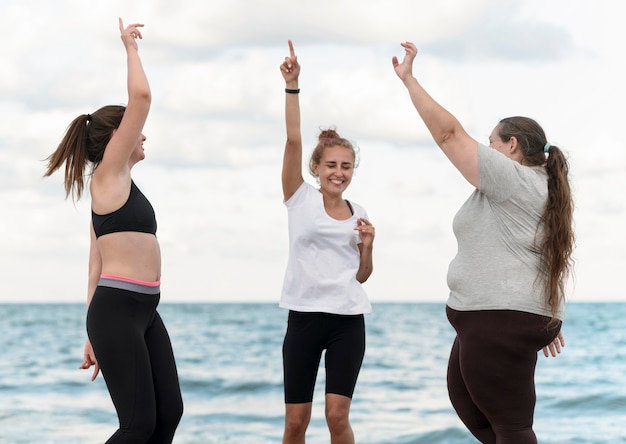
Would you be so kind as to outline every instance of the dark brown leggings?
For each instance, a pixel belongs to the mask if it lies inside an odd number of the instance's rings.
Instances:
[[[536,399],[534,377],[538,351],[553,340],[560,330],[561,322],[548,326],[549,317],[511,310],[459,311],[446,307],[447,317],[457,333],[451,352],[447,377],[450,400],[459,417],[474,436],[482,443],[513,444],[535,444],[537,440],[532,428],[535,403]]]

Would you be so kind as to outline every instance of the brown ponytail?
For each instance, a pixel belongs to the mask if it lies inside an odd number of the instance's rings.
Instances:
[[[61,142],[55,151],[47,159],[48,167],[44,177],[49,176],[65,163],[65,173],[64,184],[67,198],[71,192],[79,201],[83,193],[85,185],[84,171],[86,166],[91,163],[93,171],[101,161],[106,147],[114,130],[118,128],[126,107],[112,105],[103,107],[92,114],[83,114],[74,119],[70,124]]]
[[[498,134],[503,141],[508,141],[512,137],[516,137],[521,148],[525,164],[545,166],[548,178],[548,196],[540,222],[543,229],[543,237],[539,240],[540,268],[538,278],[546,295],[546,301],[555,317],[565,293],[565,285],[573,267],[572,255],[575,242],[575,236],[573,226],[573,214],[574,206],[569,181],[569,166],[564,153],[556,146],[548,144],[544,131],[535,120],[525,117],[511,117],[501,120],[498,126]]]
[[[548,302],[554,314],[565,292],[565,283],[573,266],[572,256],[575,240],[575,235],[573,229],[573,212],[574,206],[568,179],[569,169],[568,163],[562,151],[557,146],[550,146],[546,164],[546,169],[548,176],[548,196],[541,222],[543,226],[544,234],[541,246],[541,257],[542,269],[546,270],[547,276],[544,287],[548,296]]]

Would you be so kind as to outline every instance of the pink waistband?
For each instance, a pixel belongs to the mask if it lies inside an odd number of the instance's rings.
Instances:
[[[145,281],[128,278],[114,275],[105,274],[101,274],[101,278],[104,278],[117,280],[121,281],[134,283],[143,285],[156,287],[160,285],[160,280],[158,281],[149,282]]]

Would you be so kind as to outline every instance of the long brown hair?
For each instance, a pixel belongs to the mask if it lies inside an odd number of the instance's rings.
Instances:
[[[538,276],[546,295],[547,301],[554,318],[565,293],[565,284],[573,268],[572,254],[575,242],[573,223],[574,204],[569,182],[569,166],[562,149],[548,143],[544,130],[534,119],[516,116],[502,119],[498,126],[498,134],[502,141],[508,141],[512,137],[516,137],[521,149],[525,164],[545,166],[548,178],[548,196],[540,222],[543,229],[543,235],[538,244],[540,255],[540,271]]]
[[[85,184],[84,170],[88,163],[92,165],[91,173],[97,167],[102,160],[106,146],[110,140],[114,130],[118,128],[126,108],[118,105],[109,105],[101,108],[92,114],[83,114],[75,118],[68,127],[62,140],[56,150],[47,158],[48,166],[44,177],[49,176],[65,163],[65,173],[64,184],[67,198],[71,192],[79,201],[84,190]]]

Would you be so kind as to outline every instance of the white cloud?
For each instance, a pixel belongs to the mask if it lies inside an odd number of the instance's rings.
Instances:
[[[278,300],[287,251],[286,214],[280,193],[280,167],[284,137],[282,79],[277,67],[287,52],[286,39],[293,38],[303,70],[301,78],[302,129],[307,155],[320,127],[333,126],[360,146],[362,162],[347,197],[365,206],[377,227],[375,273],[366,285],[373,300],[446,300],[445,272],[456,248],[451,229],[452,215],[471,191],[434,145],[390,66],[391,55],[402,56],[400,41],[413,39],[420,48],[415,72],[432,95],[456,115],[474,137],[483,141],[500,118],[514,114],[531,115],[543,124],[551,141],[570,152],[577,200],[577,278],[574,300],[621,299],[619,274],[626,264],[621,254],[626,247],[622,226],[626,213],[622,192],[626,170],[626,146],[615,135],[622,124],[625,68],[620,55],[624,32],[612,1],[410,1],[365,1],[301,2],[297,9],[287,2],[199,2],[88,2],[4,1],[0,6],[0,25],[10,40],[1,45],[0,102],[0,229],[4,234],[0,251],[0,268],[6,270],[4,300],[84,300],[90,203],[65,201],[61,174],[43,180],[44,158],[54,150],[71,118],[105,104],[125,102],[125,60],[117,29],[118,14],[128,21],[141,20],[146,24],[140,49],[153,92],[153,107],[145,130],[147,159],[133,174],[157,209],[164,264],[165,300]]]

